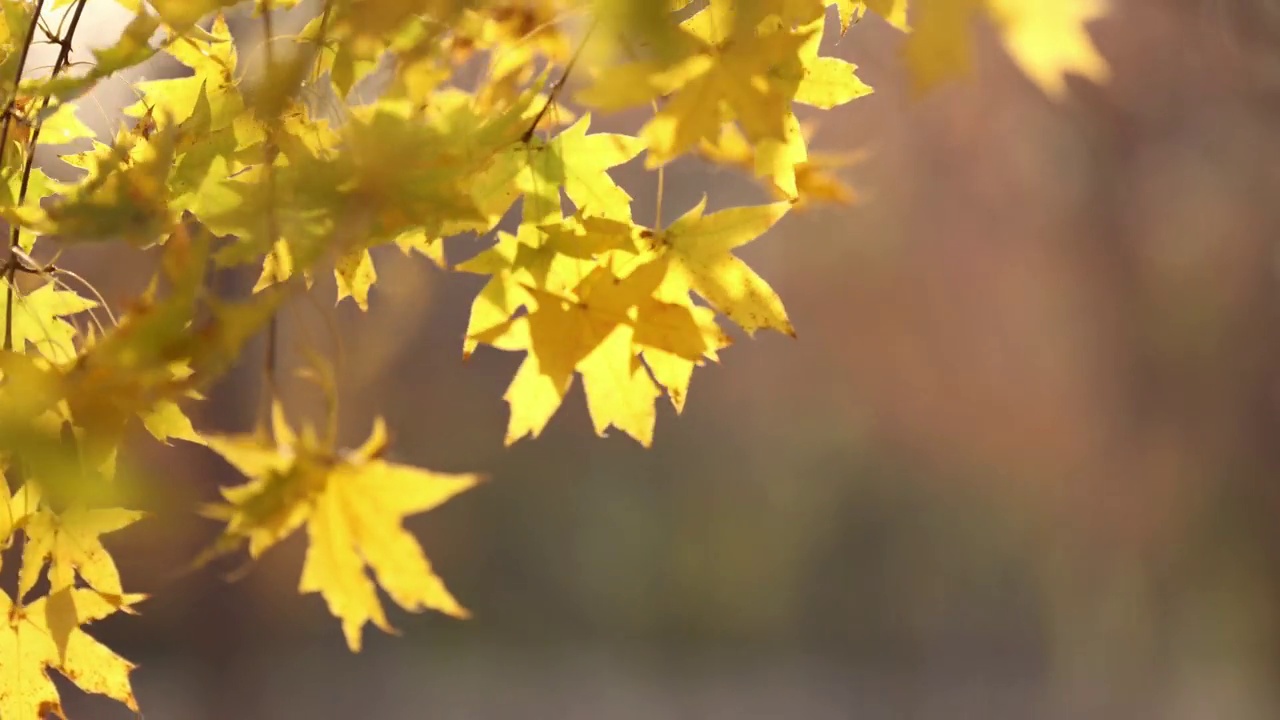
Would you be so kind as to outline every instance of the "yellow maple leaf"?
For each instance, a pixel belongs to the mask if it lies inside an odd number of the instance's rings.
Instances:
[[[969,71],[971,63],[971,35],[975,18],[985,17],[995,24],[1003,44],[1018,67],[1050,97],[1061,98],[1066,94],[1065,75],[1077,74],[1095,81],[1104,81],[1110,70],[1090,39],[1086,27],[1088,23],[1104,15],[1108,8],[1108,0],[913,0],[913,32],[906,44],[906,59],[918,89],[923,90]]]
[[[645,148],[640,138],[614,133],[588,133],[592,117],[587,114],[548,141],[533,137],[495,154],[489,167],[471,183],[471,194],[487,221],[476,229],[487,231],[496,226],[518,197],[524,196],[522,215],[525,221],[540,224],[553,222],[560,217],[561,188],[576,207],[595,216],[627,221],[631,219],[631,196],[613,181],[607,170],[630,161]]]
[[[363,625],[370,623],[390,634],[396,630],[389,624],[368,571],[372,570],[379,584],[398,605],[410,612],[432,609],[460,618],[469,616],[436,575],[417,541],[401,526],[404,517],[432,509],[480,481],[477,475],[437,473],[381,460],[387,444],[385,426],[379,419],[370,438],[356,450],[339,452],[308,429],[295,436],[278,405],[273,413],[274,443],[258,435],[204,436],[208,446],[251,479],[242,485],[221,489],[225,502],[205,508],[205,515],[227,522],[222,535],[197,563],[247,544],[250,555],[255,558],[306,523],[309,541],[298,591],[321,594],[333,615],[341,620],[346,641],[353,652],[361,650]]]
[[[847,103],[855,99],[873,93],[872,88],[857,77],[856,72],[857,66],[840,58],[819,55],[819,49],[823,36],[823,19],[801,29],[809,34],[801,48],[799,54],[804,71],[794,94],[794,102],[827,110]]]
[[[522,224],[516,235],[500,232],[495,245],[458,266],[459,271],[490,275],[490,279],[473,302],[463,350],[465,357],[475,350],[476,337],[507,322],[520,309],[531,302],[526,286],[554,293],[569,294],[598,267],[597,258],[612,250],[635,249],[635,241],[640,229],[629,222],[602,217],[586,216],[580,212],[569,218],[536,226]]]
[[[463,345],[464,359],[474,352],[477,343],[473,338],[504,324],[521,308],[530,302],[528,293],[517,279],[518,268],[516,264],[521,242],[518,236],[503,232],[499,232],[494,246],[458,266],[459,271],[490,275],[490,279],[473,300]],[[519,230],[524,234],[536,232],[527,225],[522,225]]]
[[[62,241],[100,241],[121,239],[144,248],[159,241],[173,229],[177,212],[168,205],[172,193],[166,183],[172,168],[179,127],[171,125],[144,138],[122,133],[114,145],[99,145],[95,155],[89,158],[89,175],[77,183],[59,187],[60,194],[57,200],[45,208],[25,207],[6,209],[6,218],[39,234],[58,234]]]
[[[141,595],[129,595],[114,603],[95,591],[87,589],[65,589],[24,605],[16,604],[6,592],[0,591],[0,714],[5,720],[47,717],[50,713],[64,718],[58,691],[48,674],[49,669],[55,670],[84,691],[106,696],[123,704],[135,713],[139,710],[128,676],[135,666],[84,632],[80,627],[121,610],[128,611],[130,605],[142,599]]]
[[[335,276],[337,284],[337,302],[341,302],[344,298],[351,297],[362,311],[368,311],[368,296],[370,289],[377,279],[377,274],[371,255],[367,249],[358,248],[344,254],[335,261]]]
[[[204,442],[195,430],[189,417],[184,413],[176,402],[169,400],[160,400],[150,410],[141,416],[144,426],[150,434],[158,440],[166,444],[171,439],[178,439],[199,444]]]
[[[752,143],[765,139],[785,140],[791,99],[801,76],[800,51],[810,33],[793,31],[788,25],[777,23],[761,28],[737,15],[735,6],[720,1],[705,8],[682,23],[689,49],[684,59],[669,65],[659,65],[647,60],[606,68],[592,85],[576,94],[580,102],[605,109],[619,109],[651,101],[660,96],[670,97],[639,132],[647,147],[646,166],[652,169],[666,164],[704,139],[714,139],[723,121],[737,120]]]
[[[652,236],[651,247],[671,266],[666,281],[695,292],[751,335],[763,328],[770,328],[794,337],[795,331],[776,292],[742,260],[732,254],[732,250],[757,238],[769,229],[791,209],[791,202],[780,202],[767,205],[731,208],[707,215],[703,214],[706,201],[704,197],[700,203],[666,229]]]
[[[1070,72],[1100,83],[1109,76],[1109,67],[1091,41],[1085,26],[1090,22],[1101,17],[1107,12],[1108,0],[987,0],[992,17],[1000,29],[1003,42],[1009,53],[1025,74],[1051,97],[1062,98],[1066,91],[1065,76]]]
[[[791,206],[790,202],[727,210],[703,217],[704,202],[664,230],[641,228],[633,223],[581,215],[535,228],[523,224],[520,236],[502,235],[498,244],[457,268],[491,276],[474,303],[463,353],[469,354],[478,344],[527,354],[504,395],[511,411],[505,443],[540,435],[562,404],[577,374],[582,377],[589,413],[597,435],[615,426],[645,446],[651,445],[656,415],[653,402],[665,391],[677,411],[683,410],[692,371],[731,342],[715,320],[718,309],[751,333],[766,327],[795,335],[780,301],[770,287],[731,251],[765,233]],[[707,300],[714,309],[693,305],[693,292]]]
[[[74,586],[76,573],[93,590],[111,597],[123,596],[119,573],[114,561],[101,542],[101,535],[122,529],[145,517],[146,513],[120,508],[70,508],[58,514],[43,505],[25,518],[24,533],[26,537],[18,586],[19,597],[24,596],[33,589],[47,561],[49,568],[50,594]]]
[[[506,440],[508,445],[527,435],[537,437],[563,401],[576,371],[582,374],[592,420],[598,434],[603,435],[610,426],[618,427],[646,447],[650,446],[656,417],[653,405],[660,392],[633,350],[635,307],[651,295],[660,277],[636,273],[622,282],[606,268],[597,268],[569,295],[560,295],[533,288],[527,290],[537,306],[492,334],[478,339],[501,349],[529,352],[505,397],[513,408]]]
[[[144,98],[124,109],[125,114],[132,117],[153,116],[162,122],[182,123],[197,112],[202,94],[211,112],[208,129],[212,132],[231,125],[245,108],[236,78],[238,54],[224,16],[220,13],[203,37],[188,34],[166,46],[165,52],[193,70],[194,74],[185,77],[137,82],[134,86],[142,92]],[[170,0],[169,5],[181,5]]]
[[[512,409],[505,443],[540,435],[563,402],[576,374],[581,375],[593,428],[602,436],[614,426],[647,447],[652,443],[656,412],[653,404],[665,388],[677,410],[682,410],[692,368],[730,343],[707,308],[693,307],[687,288],[683,293],[664,286],[669,263],[651,255],[631,255],[618,248],[618,258],[630,257],[625,277],[620,277],[607,265],[596,265],[581,281],[552,293],[525,274],[522,281],[506,281],[522,291],[522,302],[530,309],[526,315],[507,320],[468,338],[471,343],[484,343],[506,351],[526,351],[526,356],[504,396]],[[652,235],[652,231],[643,230],[638,236]]]
[[[29,344],[44,357],[54,362],[64,363],[76,357],[75,339],[78,329],[64,318],[95,309],[97,303],[74,292],[59,289],[52,281],[27,294],[15,294],[13,306],[12,346],[21,352]],[[0,311],[0,338],[5,334],[5,314]]]

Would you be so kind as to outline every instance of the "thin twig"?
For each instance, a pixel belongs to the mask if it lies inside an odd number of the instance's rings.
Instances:
[[[561,90],[566,83],[589,40],[599,23],[598,16],[593,18],[591,23],[586,30],[580,43],[566,65],[563,73],[552,87],[544,104],[534,118],[530,126],[523,134],[519,140],[523,143],[528,143],[547,112],[556,101]]]
[[[13,118],[14,109],[27,58],[40,22],[43,5],[43,0],[37,0],[29,26],[18,59],[13,92],[3,108],[3,118],[0,130],[0,160],[3,159]],[[12,351],[12,308],[16,268],[20,261],[11,253],[6,262],[5,280],[6,290],[6,322],[2,348],[6,351]],[[24,482],[21,478],[23,474],[20,467],[10,474],[12,479],[20,484]],[[25,551],[24,544],[25,540],[19,537],[16,543],[19,556]],[[22,607],[24,602],[23,593],[16,593],[15,603],[18,608]],[[29,492],[24,495],[28,501],[30,497]],[[11,478],[6,478],[3,482],[8,483]]]
[[[313,64],[312,83],[318,82],[320,77],[320,71],[321,63],[326,47],[328,40],[329,23],[331,15],[333,0],[325,0],[322,13],[320,24],[314,44],[316,48],[316,56]]]
[[[30,178],[34,165],[35,154],[42,126],[41,117],[51,102],[52,96],[47,94],[43,99],[35,120],[27,146],[17,203],[20,207],[26,199]],[[77,0],[66,34],[60,41],[60,50],[51,72],[51,77],[56,77],[66,65],[70,56],[73,38],[88,0]],[[6,278],[6,294],[5,313],[6,325],[3,346],[5,350],[12,350],[12,330],[15,265],[10,264]],[[19,246],[21,226],[13,224],[10,231],[10,252]]]
[[[16,101],[26,61],[38,27],[39,27],[44,0],[37,0],[36,7],[19,55],[12,97],[6,102],[3,112],[3,123],[0,129],[0,157],[7,146],[7,142]]]
[[[475,90],[472,97],[473,107],[479,96],[482,88],[490,82],[494,67],[510,53],[522,48],[524,44],[530,41],[546,29],[554,27],[573,17],[581,9],[573,8],[565,11],[534,27],[510,44],[493,50],[490,54],[489,59],[480,76],[476,79]]]

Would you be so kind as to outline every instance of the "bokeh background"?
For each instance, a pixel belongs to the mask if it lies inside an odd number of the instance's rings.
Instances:
[[[364,653],[352,656],[318,596],[296,596],[303,543],[296,536],[236,583],[224,581],[235,565],[187,576],[179,572],[217,529],[192,511],[235,475],[202,447],[147,447],[157,517],[113,539],[127,588],[154,593],[140,617],[104,620],[93,633],[141,665],[133,681],[147,718],[189,720],[292,718],[1280,718],[1280,483],[1280,257],[1280,4],[1273,0],[1117,0],[1111,15],[1090,28],[1113,71],[1105,87],[1072,81],[1068,100],[1053,104],[1015,70],[988,28],[979,28],[975,74],[920,98],[912,95],[899,58],[901,35],[869,17],[832,50],[855,63],[877,93],[822,117],[814,148],[868,155],[842,174],[860,191],[856,205],[798,211],[742,253],[784,297],[800,337],[741,338],[718,365],[697,372],[684,416],[662,407],[654,449],[593,435],[577,389],[541,439],[503,449],[504,391],[519,358],[488,350],[463,363],[460,342],[478,277],[440,272],[424,260],[384,252],[368,317],[347,303],[334,309],[331,282],[289,312],[282,337],[286,365],[309,348],[342,358],[344,438],[357,443],[381,413],[397,438],[392,458],[441,470],[485,472],[490,482],[409,524],[474,620],[392,613],[402,638],[367,632]],[[668,173],[664,213],[671,218],[708,191],[713,208],[766,198],[745,178],[689,160]],[[195,416],[198,428],[230,432],[251,427],[260,390],[256,359],[225,379]],[[68,260],[115,301],[147,277],[146,261],[120,247],[79,250]],[[90,98],[81,114],[106,131],[129,98],[123,81]],[[633,163],[618,174],[642,219],[653,215],[656,183]],[[124,13],[99,2],[83,42],[102,45],[116,35]],[[127,711],[68,689],[72,718],[124,718]],[[285,388],[293,408],[315,402],[301,383]],[[254,277],[228,273],[224,290],[245,293]],[[476,252],[482,240],[451,242],[451,260]],[[242,54],[253,56],[254,24],[241,21]],[[180,68],[158,61],[146,77],[173,76]],[[636,118],[623,117],[604,129],[631,130]]]

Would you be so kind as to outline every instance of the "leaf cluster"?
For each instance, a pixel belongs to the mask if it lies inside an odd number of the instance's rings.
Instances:
[[[716,362],[735,340],[766,330],[796,336],[781,298],[736,251],[764,236],[790,213],[855,197],[837,171],[851,159],[811,150],[814,118],[873,92],[850,64],[830,51],[869,12],[907,34],[903,52],[918,91],[965,70],[973,19],[993,22],[1014,61],[1051,96],[1062,96],[1067,72],[1102,80],[1107,70],[1083,29],[1104,11],[1103,0],[768,0],[326,0],[313,7],[291,0],[118,0],[133,16],[117,37],[88,53],[72,50],[78,27],[104,0],[0,0],[0,216],[8,226],[0,336],[0,559],[19,563],[16,588],[0,590],[0,720],[64,714],[50,671],[136,710],[128,662],[87,634],[83,626],[114,613],[133,613],[146,596],[126,591],[102,537],[143,519],[120,492],[136,474],[130,428],[142,428],[158,441],[205,444],[245,477],[200,511],[222,529],[193,567],[243,551],[253,560],[295,532],[309,538],[298,591],[320,594],[356,652],[366,624],[393,633],[379,591],[403,609],[467,616],[402,522],[478,484],[476,474],[438,473],[393,462],[383,421],[359,448],[343,449],[337,438],[337,375],[322,357],[303,368],[276,368],[279,313],[331,275],[339,298],[374,313],[379,263],[423,256],[441,269],[482,276],[460,353],[496,350],[523,356],[504,396],[510,407],[506,443],[540,435],[580,378],[593,427],[602,436],[612,428],[649,447],[661,403],[684,410],[695,369]],[[266,337],[264,412],[256,428],[232,436],[200,432],[187,416],[259,335]],[[86,279],[57,263],[70,245],[124,243],[156,256],[157,271],[144,293],[111,308]],[[757,181],[770,201],[709,211],[722,199],[708,197],[664,224],[661,192],[667,166],[684,158],[717,165]],[[137,99],[105,136],[79,118],[90,92],[158,57],[183,66],[181,77],[130,82]],[[285,369],[304,373],[327,401],[325,416],[292,422],[272,388]],[[639,219],[616,169],[631,163],[659,186],[657,217]],[[245,267],[259,275],[251,294],[220,296],[217,273]],[[55,44],[58,58],[47,72],[26,67],[33,44]],[[593,131],[632,122],[633,133]],[[470,257],[452,257],[466,236]]]

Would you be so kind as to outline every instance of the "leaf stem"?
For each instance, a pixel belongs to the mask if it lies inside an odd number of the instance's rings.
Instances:
[[[52,96],[46,94],[35,117],[25,156],[17,205],[21,207],[28,193],[30,177],[34,166],[35,154],[42,126],[41,116],[50,104]],[[58,40],[60,50],[51,71],[51,77],[56,77],[67,65],[71,51],[72,41],[88,0],[77,0],[66,34]],[[5,329],[3,347],[7,351],[12,350],[12,329],[14,293],[14,282],[17,265],[11,261],[6,274]],[[36,11],[22,52],[19,69],[19,80],[21,75],[21,66],[25,61],[39,18],[43,0],[38,0]],[[11,223],[10,234],[10,258],[14,248],[18,248],[21,234],[21,226]],[[13,101],[9,102],[5,115],[4,130],[7,135]],[[2,153],[6,137],[0,134],[0,153]]]
[[[662,230],[663,210],[663,203],[665,179],[665,164],[657,167],[657,185],[655,205],[655,217],[653,228],[655,232]],[[658,101],[655,99],[650,102],[655,115],[659,113]]]
[[[591,36],[599,24],[598,16],[593,18],[591,23],[585,32],[581,41],[566,65],[564,71],[551,88],[546,101],[520,139],[521,143],[528,143],[547,112],[555,102],[559,94],[573,70]]]

